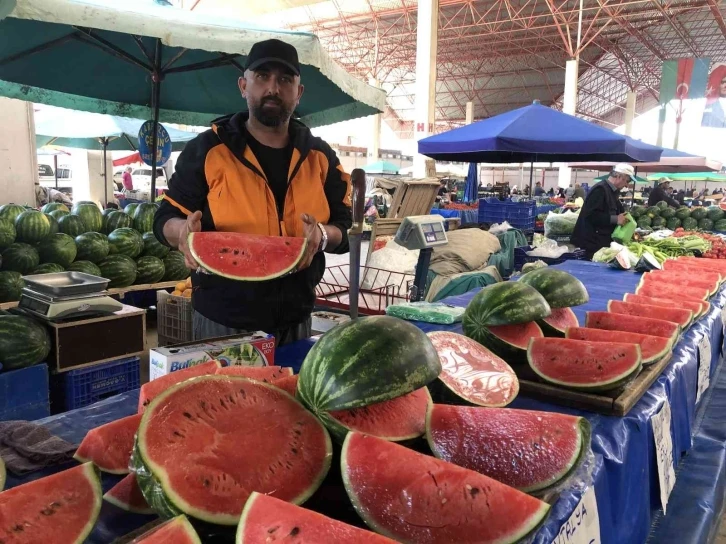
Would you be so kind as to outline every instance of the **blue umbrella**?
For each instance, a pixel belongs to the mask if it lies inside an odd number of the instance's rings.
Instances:
[[[475,202],[478,197],[478,165],[475,163],[470,163],[469,166],[464,193],[464,202],[468,203]]]

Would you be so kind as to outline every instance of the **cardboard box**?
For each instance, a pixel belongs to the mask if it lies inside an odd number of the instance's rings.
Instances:
[[[153,380],[164,375],[212,360],[217,360],[226,366],[234,365],[255,366],[274,366],[275,339],[273,335],[259,331],[252,334],[215,338],[195,343],[191,342],[170,346],[157,348],[150,351],[149,374],[149,379]]]

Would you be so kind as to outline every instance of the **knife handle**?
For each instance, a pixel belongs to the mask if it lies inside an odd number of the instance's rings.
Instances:
[[[354,169],[351,174],[352,194],[352,219],[353,225],[351,230],[357,233],[361,233],[362,231],[365,209],[365,191],[366,185],[365,172],[361,169]]]

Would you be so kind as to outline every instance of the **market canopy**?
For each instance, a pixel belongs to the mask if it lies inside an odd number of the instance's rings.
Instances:
[[[418,142],[418,152],[434,159],[444,161],[501,163],[530,162],[606,161],[624,162],[659,161],[661,148],[631,139],[605,128],[539,104],[539,102],[446,132],[425,138]]]
[[[677,150],[664,148],[659,161],[655,162],[651,162],[639,163],[635,165],[639,172],[658,172],[665,173],[719,171],[722,167],[722,163],[700,156],[694,155]],[[617,162],[578,162],[567,165],[572,168],[602,171],[609,171]]]
[[[386,161],[376,161],[378,162],[371,163],[367,165],[362,168],[367,174],[398,174],[399,170],[398,166]]]
[[[661,178],[662,177],[667,177],[674,181],[701,181],[722,182],[726,182],[726,174],[710,172],[673,173],[660,172],[649,175],[648,179],[653,181]]]

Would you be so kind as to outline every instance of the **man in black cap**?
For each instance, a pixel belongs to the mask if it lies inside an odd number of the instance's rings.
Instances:
[[[304,91],[297,51],[293,46],[278,40],[268,40],[254,45],[248,55],[244,75],[237,84],[250,110],[216,120],[211,128],[187,144],[179,158],[167,192],[155,217],[154,232],[158,239],[184,253],[188,267],[192,269],[194,320],[194,339],[200,339],[260,330],[275,334],[279,345],[309,336],[316,286],[322,278],[325,266],[323,252],[344,253],[348,251],[347,231],[351,225],[350,178],[327,143],[311,134],[307,127],[292,117]],[[241,282],[197,272],[198,264],[189,251],[186,238],[190,232],[213,230],[272,236],[307,237],[308,249],[300,270],[282,278],[258,282]]]

